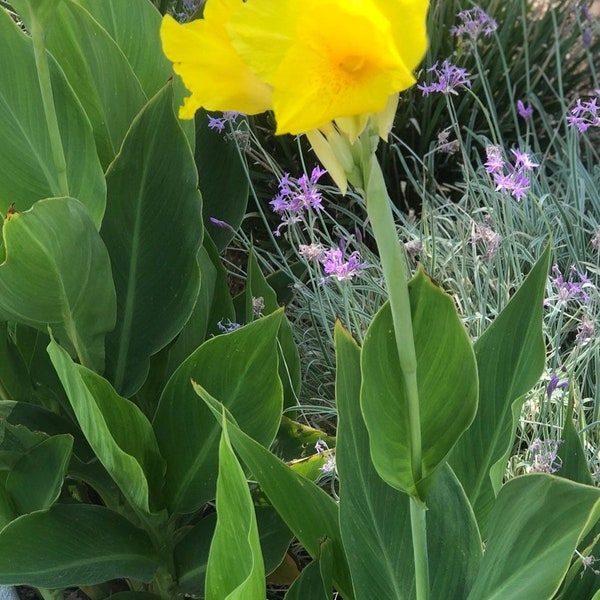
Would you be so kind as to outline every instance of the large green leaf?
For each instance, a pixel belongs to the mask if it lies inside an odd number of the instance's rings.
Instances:
[[[196,115],[196,141],[195,158],[199,175],[199,184],[204,200],[203,213],[207,228],[218,249],[222,251],[233,238],[245,215],[248,201],[249,183],[245,158],[234,139],[226,139],[227,130],[222,133],[209,128],[207,114],[202,110]],[[226,222],[230,228],[221,228],[210,222],[210,217]],[[241,117],[239,127],[247,130],[248,125],[245,119]]]
[[[50,508],[25,515],[13,521],[0,531],[0,584],[7,585],[25,584],[38,587],[59,588],[95,584],[114,579],[127,578],[148,582],[152,579],[158,563],[154,550],[146,533],[136,528],[122,516],[106,508],[92,505],[57,505]]]
[[[169,84],[149,102],[134,122],[124,141],[122,148],[107,172],[108,196],[106,214],[100,231],[110,254],[118,304],[116,328],[107,339],[107,376],[121,395],[130,396],[138,390],[147,376],[150,357],[169,343],[181,330],[190,316],[197,298],[200,282],[196,256],[202,241],[201,200],[197,190],[197,176],[190,147],[173,113],[171,102],[171,88]]]
[[[227,433],[227,423],[224,418],[219,450],[219,471],[216,497],[217,523],[210,550],[206,578],[206,600],[234,599],[245,600],[263,600],[266,592],[263,557],[261,551],[254,507],[245,475],[235,455]]]
[[[414,569],[413,565],[409,497],[383,481],[373,466],[369,450],[369,438],[360,409],[359,396],[361,378],[360,371],[360,350],[350,336],[338,323],[335,332],[337,365],[336,388],[336,400],[338,411],[338,423],[336,453],[337,468],[340,480],[340,527],[357,599],[383,598],[406,599],[414,597]],[[481,544],[473,514],[463,491],[450,469],[445,465],[434,477],[428,492],[426,517],[432,598],[465,598],[477,572],[482,553]]]
[[[286,465],[259,443],[244,433],[236,423],[230,413],[226,411],[227,424],[230,439],[234,448],[251,471],[252,477],[256,480],[271,503],[296,537],[314,559],[320,555],[320,546],[324,536],[332,541],[333,561],[333,577],[336,588],[345,600],[353,600],[354,596],[347,562],[341,538],[337,503],[318,486]],[[218,421],[222,423],[223,407],[208,391],[198,384],[194,384],[195,391],[204,401]]]
[[[161,48],[159,36],[161,21],[161,15],[153,4],[147,0],[82,0],[73,0],[78,4],[85,8],[112,38],[126,57],[142,88],[148,98],[154,96],[165,84],[172,74],[171,64],[166,58]]]
[[[17,11],[23,20],[29,25],[34,17],[40,24],[44,25],[53,19],[56,12],[57,7],[61,4],[63,0],[12,0],[11,3],[12,8]]]
[[[71,0],[64,0],[58,8],[46,34],[47,47],[62,68],[84,109],[92,125],[98,153],[104,168],[108,166],[118,151],[132,121],[144,105],[147,99],[126,57],[113,39],[87,11]]]
[[[118,395],[106,380],[86,368],[72,362],[67,353],[53,340],[48,347],[48,352],[71,403],[81,428],[95,454],[133,506],[147,514],[160,503],[160,491],[164,470],[164,464],[160,455],[151,425],[135,404]]]
[[[312,600],[329,600],[332,595],[332,563],[333,559],[332,544],[330,540],[324,539],[321,545],[321,549],[320,556],[303,569],[299,577],[293,582],[285,596],[285,600],[304,600],[309,598]]]
[[[276,338],[282,316],[281,310],[231,333],[209,339],[181,365],[165,386],[153,423],[160,449],[167,462],[165,485],[167,500],[172,512],[192,512],[214,497],[218,463],[218,442],[220,431],[209,410],[198,398],[191,387],[190,380],[194,379],[220,400],[234,414],[242,429],[254,438],[267,445],[272,441],[279,423],[282,403],[282,388],[277,373]]]
[[[548,247],[531,271],[523,284],[501,313],[476,342],[475,347],[480,383],[480,394],[478,412],[472,425],[456,446],[450,458],[450,463],[461,482],[474,509],[482,534],[486,537],[486,518],[493,505],[503,479],[507,459],[513,442],[516,425],[525,394],[538,380],[542,372],[545,359],[545,351],[542,330],[543,297],[547,279],[549,252]]]
[[[6,260],[0,267],[0,312],[4,318],[23,323],[44,331],[50,326],[55,336],[86,366],[101,372],[104,364],[104,340],[106,333],[115,326],[115,292],[110,270],[109,256],[85,207],[73,198],[55,198],[38,201],[28,212],[13,214],[4,221],[3,234],[6,251]]]
[[[64,191],[59,184],[59,175],[52,153],[49,135],[43,116],[44,111],[31,40],[18,27],[5,10],[0,10],[0,17],[0,126],[0,211],[4,213],[13,202],[17,210],[25,211],[36,201],[44,198],[63,195]],[[98,228],[105,208],[106,191],[102,168],[96,152],[91,126],[80,104],[63,74],[52,58],[48,56],[52,80],[52,91],[66,162],[66,173],[69,194],[87,206],[95,224]]]
[[[409,288],[417,366],[417,382],[419,398],[422,456],[421,463],[422,479],[427,478],[441,464],[474,417],[477,405],[477,369],[471,344],[456,311],[452,298],[445,293],[420,270],[409,283]],[[420,480],[413,472],[411,463],[410,426],[404,379],[400,368],[390,306],[386,303],[376,315],[367,332],[361,356],[361,367],[363,378],[361,392],[361,406],[369,436],[372,459],[379,474],[388,484],[412,495],[418,496],[417,486]]]
[[[468,600],[503,600],[509,598],[526,598],[530,600],[551,600],[566,573],[579,540],[597,521],[600,516],[600,490],[591,486],[587,486],[546,474],[532,474],[513,479],[502,487],[489,519],[489,535],[480,571]]]
[[[33,394],[33,383],[30,378],[28,369],[24,359],[9,332],[8,323],[2,322],[0,325],[0,396],[1,400],[29,401]]]
[[[6,481],[6,489],[11,494],[15,508],[22,514],[48,508],[58,499],[66,475],[74,439],[68,435],[57,435],[47,439],[27,451],[14,465]]]

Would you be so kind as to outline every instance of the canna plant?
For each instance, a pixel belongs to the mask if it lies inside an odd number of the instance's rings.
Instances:
[[[34,586],[44,598],[61,598],[65,587],[81,587],[91,599],[266,598],[265,576],[279,566],[294,535],[313,559],[287,591],[288,598],[330,598],[334,587],[343,598],[591,598],[600,588],[589,572],[578,575],[596,545],[599,493],[591,484],[578,437],[567,420],[561,448],[565,477],[535,473],[503,483],[504,467],[525,392],[538,380],[544,361],[541,314],[550,250],[546,251],[494,324],[472,346],[450,299],[422,269],[409,280],[375,149],[391,127],[398,92],[414,84],[413,72],[426,49],[425,18],[428,6],[423,0],[278,3],[276,13],[270,0],[208,0],[203,19],[182,26],[161,17],[149,0],[12,0],[11,11],[0,9],[0,92],[4,113],[0,125],[0,208],[4,213],[0,295],[0,433],[0,584]],[[284,435],[293,447],[319,434],[282,420],[282,408],[292,406],[299,387],[299,359],[277,294],[250,254],[245,291],[233,302],[219,256],[243,218],[247,193],[244,166],[236,150],[192,117],[199,108],[254,113],[274,109],[278,133],[304,133],[340,188],[350,185],[364,195],[391,300],[376,314],[361,348],[336,326],[338,427],[336,449],[340,486],[337,500],[268,449]],[[159,29],[165,52],[191,94],[189,98],[160,49]],[[214,228],[209,218],[227,221],[231,230]]]

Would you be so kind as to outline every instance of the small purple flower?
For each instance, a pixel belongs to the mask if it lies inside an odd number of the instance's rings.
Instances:
[[[220,117],[213,117],[207,114],[208,122],[208,128],[214,130],[220,133],[224,130],[226,122],[224,118]]]
[[[557,304],[565,308],[570,301],[576,301],[584,305],[588,304],[590,298],[585,288],[594,287],[591,281],[586,274],[579,273],[572,265],[569,271],[568,280],[565,280],[559,269],[558,265],[554,264],[552,270],[554,277],[550,277],[550,281],[556,289],[556,299]],[[550,304],[550,298],[545,301],[546,305]],[[578,281],[573,280],[578,278]]]
[[[320,469],[324,474],[334,473],[336,470],[336,466],[335,451],[329,448],[327,443],[324,440],[320,439],[315,443],[315,449],[318,455],[327,455],[324,463]]]
[[[527,121],[532,117],[533,113],[533,107],[529,104],[525,105],[522,100],[518,100],[516,104],[517,106],[517,111],[519,115],[526,121]]]
[[[549,383],[548,384],[546,392],[548,398],[550,399],[553,393],[557,389],[564,389],[568,388],[569,384],[568,380],[561,380],[557,374],[554,370],[551,374]]]
[[[321,259],[324,270],[328,277],[324,278],[323,283],[331,279],[335,279],[340,282],[351,280],[363,270],[367,265],[361,261],[359,252],[355,251],[351,253],[346,261],[344,261],[343,251],[342,246],[325,251]]]
[[[473,8],[459,12],[457,16],[461,23],[460,25],[451,27],[449,31],[458,37],[466,36],[475,41],[481,35],[488,37],[497,29],[497,22],[491,17],[478,5]]]
[[[437,62],[431,67],[426,70],[427,73],[433,73],[437,80],[430,84],[421,84],[416,87],[422,91],[423,97],[431,93],[438,93],[458,95],[457,89],[462,88],[471,88],[470,74],[464,69],[451,64],[448,60],[444,60],[440,68]]]
[[[518,202],[525,198],[530,186],[530,177],[525,173],[531,171],[539,165],[533,161],[528,153],[513,149],[512,152],[515,157],[514,165],[504,159],[501,147],[491,145],[486,148],[487,161],[483,165],[487,173],[493,176],[495,186],[495,190],[510,193]]]
[[[592,98],[591,100],[582,102],[580,98],[576,99],[576,104],[571,110],[571,114],[566,117],[567,122],[569,126],[576,127],[581,133],[585,133],[590,127],[595,127],[600,126],[600,116],[599,114],[600,106],[598,106],[598,98]]]
[[[280,236],[280,230],[283,226],[290,225],[300,222],[304,212],[312,210],[317,211],[322,210],[322,196],[317,186],[317,182],[326,171],[317,166],[312,171],[310,177],[305,174],[301,176],[298,180],[293,180],[289,173],[285,173],[280,180],[278,185],[279,189],[279,193],[270,203],[273,211],[282,216],[282,221],[275,234]]]
[[[530,454],[530,465],[527,470],[530,473],[546,473],[550,474],[555,473],[559,470],[562,465],[562,460],[557,455],[558,447],[564,440],[543,440],[536,438],[531,444],[529,448]]]

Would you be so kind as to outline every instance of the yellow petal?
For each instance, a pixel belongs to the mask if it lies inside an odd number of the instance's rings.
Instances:
[[[181,76],[187,89],[191,91],[191,96],[186,98],[180,110],[180,118],[192,118],[197,109],[201,107],[213,111],[232,111],[254,114],[270,109],[272,105],[272,95],[271,88],[254,74],[242,60],[233,47],[226,29],[226,21],[234,10],[242,4],[241,0],[210,0],[207,4],[205,18],[185,24],[178,24],[171,16],[165,16],[161,26],[161,39],[164,53],[173,63],[174,71]]]
[[[390,96],[383,111],[372,116],[374,121],[379,135],[383,140],[387,140],[388,137],[392,128],[399,100],[399,94],[395,93]]]

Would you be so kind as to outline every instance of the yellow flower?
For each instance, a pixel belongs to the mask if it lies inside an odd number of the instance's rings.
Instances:
[[[412,72],[422,58],[427,44],[425,24],[429,0],[224,0],[207,0],[204,18],[181,26],[166,16],[160,31],[165,53],[192,94],[182,107],[181,116],[189,119],[200,106],[210,110],[232,111],[254,114],[273,108],[277,122],[277,133],[302,133],[323,127],[332,121],[355,138],[365,127],[370,113],[382,113],[392,96],[416,82]]]
[[[160,33],[164,53],[173,63],[174,71],[181,76],[187,89],[193,94],[186,98],[179,112],[180,118],[191,119],[200,107],[213,111],[231,111],[253,114],[261,113],[272,108],[271,87],[259,79],[242,60],[233,47],[226,28],[226,23],[234,12],[242,6],[242,0],[210,0],[206,6],[203,19],[181,25],[169,16],[164,17]]]
[[[278,0],[275,7],[274,0],[250,0],[232,15],[228,27],[233,44],[243,59],[258,76],[273,87],[273,108],[276,117],[278,134],[287,133],[297,134],[317,129],[334,120],[356,118],[366,120],[362,116],[383,111],[390,96],[413,85],[415,81],[412,71],[421,59],[426,48],[425,18],[428,6],[428,0]]]

